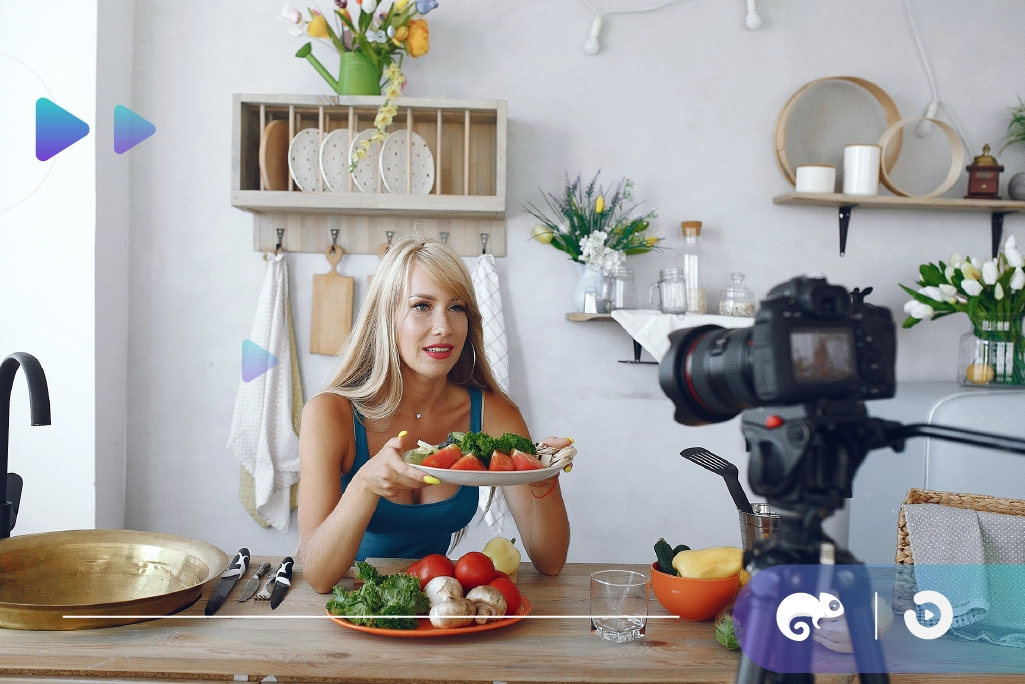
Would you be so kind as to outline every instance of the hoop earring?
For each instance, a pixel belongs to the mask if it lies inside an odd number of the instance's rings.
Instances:
[[[466,378],[462,381],[455,384],[465,385],[472,377],[475,370],[476,358],[476,354],[475,349],[471,343],[471,350],[473,353],[473,361],[470,372]]]

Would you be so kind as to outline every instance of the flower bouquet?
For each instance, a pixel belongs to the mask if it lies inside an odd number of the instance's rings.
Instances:
[[[921,321],[963,312],[969,317],[974,329],[962,337],[959,353],[959,381],[963,384],[986,385],[1025,385],[1025,336],[1022,331],[1025,314],[1025,259],[1017,249],[1014,236],[1009,236],[997,258],[984,262],[976,258],[952,254],[948,263],[924,264],[919,269],[921,275],[918,290],[900,285],[913,299],[905,304],[904,309],[908,316],[902,325],[908,329]]]

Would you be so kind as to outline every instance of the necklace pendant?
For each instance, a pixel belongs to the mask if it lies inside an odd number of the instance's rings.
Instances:
[[[416,413],[415,415],[417,419],[420,419],[421,417],[421,413]]]

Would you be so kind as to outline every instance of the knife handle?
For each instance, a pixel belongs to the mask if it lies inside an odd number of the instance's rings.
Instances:
[[[285,557],[283,560],[276,573],[275,582],[284,586],[290,586],[290,580],[292,572],[292,567],[294,562],[291,557]]]
[[[257,578],[261,578],[264,574],[268,572],[271,566],[270,562],[263,562],[259,567],[256,572],[254,576]]]
[[[222,573],[221,578],[240,578],[247,571],[250,558],[250,553],[248,549],[243,547],[233,558],[228,568]]]

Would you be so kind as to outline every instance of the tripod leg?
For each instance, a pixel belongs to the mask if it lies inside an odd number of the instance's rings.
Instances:
[[[742,654],[736,677],[735,684],[764,684],[766,676],[767,670],[757,665],[745,655]]]
[[[846,618],[861,682],[868,684],[888,684],[889,680],[886,670],[886,665],[881,643],[875,638],[874,609],[872,605],[874,599],[866,568],[861,565],[845,566],[837,572],[838,586],[846,614]]]

